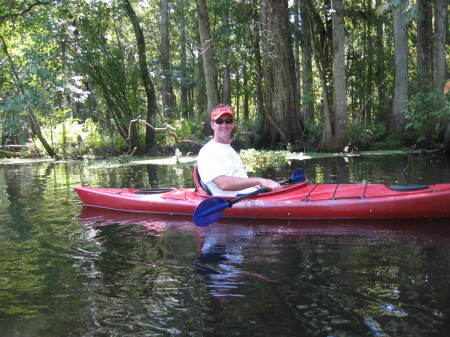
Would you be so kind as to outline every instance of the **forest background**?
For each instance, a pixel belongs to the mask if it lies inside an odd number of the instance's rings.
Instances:
[[[23,156],[49,156],[55,158],[107,157],[126,153],[154,155],[172,153],[177,148],[194,154],[210,135],[209,110],[219,103],[232,105],[236,111],[239,127],[235,135],[237,146],[296,151],[342,151],[346,149],[396,149],[408,147],[440,149],[450,153],[450,116],[448,86],[449,72],[447,55],[449,48],[447,0],[172,0],[2,0],[0,4],[0,157]]]

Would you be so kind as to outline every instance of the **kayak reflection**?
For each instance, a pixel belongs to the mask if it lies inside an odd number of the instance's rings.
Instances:
[[[196,241],[191,251],[177,252],[181,256],[176,262],[190,268],[207,279],[206,284],[212,296],[221,298],[230,297],[244,297],[245,292],[241,289],[250,281],[281,283],[287,276],[258,266],[269,266],[274,264],[272,258],[276,254],[273,242],[281,242],[285,245],[295,245],[299,242],[318,241],[325,242],[339,240],[340,244],[353,244],[362,240],[370,243],[385,242],[412,242],[420,246],[437,246],[450,243],[450,227],[447,220],[399,220],[383,221],[379,220],[365,221],[346,220],[332,221],[242,220],[223,219],[219,223],[206,227],[196,227],[189,216],[154,215],[135,213],[120,212],[89,207],[84,207],[79,220],[89,226],[98,227],[113,225],[129,226],[135,231],[152,236],[165,236],[171,229],[189,234]],[[149,266],[157,266],[160,260],[134,261]]]
[[[112,224],[133,225],[139,225],[156,232],[161,232],[171,227],[190,232],[201,238],[210,235],[220,234],[232,237],[251,237],[258,233],[263,233],[275,235],[286,235],[299,240],[313,239],[317,236],[350,235],[356,235],[374,239],[381,238],[395,241],[407,240],[414,238],[421,240],[450,239],[450,224],[449,219],[399,219],[329,220],[307,220],[241,219],[225,218],[207,228],[201,228],[194,225],[190,216],[161,214],[149,214],[118,211],[84,206],[79,218],[81,222],[91,226],[103,226]]]

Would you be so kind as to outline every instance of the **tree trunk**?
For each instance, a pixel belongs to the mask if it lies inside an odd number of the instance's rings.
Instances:
[[[333,128],[333,150],[339,151],[343,149],[347,142],[347,105],[345,65],[345,52],[344,29],[344,13],[343,0],[332,0],[332,13],[333,35],[333,101],[334,105],[333,108],[335,118]]]
[[[31,128],[34,135],[36,135],[42,144],[46,151],[49,156],[55,159],[59,159],[59,157],[52,147],[46,140],[41,131],[41,129],[40,124],[35,115],[31,110],[32,109],[28,108],[29,118],[31,122]]]
[[[160,56],[160,60],[162,71],[162,86],[163,90],[162,94],[163,114],[166,117],[171,118],[176,117],[176,98],[173,91],[172,82],[172,77],[170,59],[170,51],[169,28],[169,7],[168,0],[161,0],[160,5],[160,16],[161,20],[160,25],[161,45]]]
[[[302,119],[305,121],[312,119],[314,114],[313,107],[313,81],[312,58],[312,53],[310,19],[308,13],[308,7],[305,2],[306,1],[300,0],[300,19],[301,17],[300,35],[302,71],[302,87],[303,91],[302,98]]]
[[[223,64],[224,68],[223,77],[223,91],[222,100],[219,101],[224,104],[231,105],[231,90],[232,90],[231,86],[230,63],[230,49],[231,51],[230,44],[227,40],[227,38],[225,38],[226,43],[225,44],[223,52]],[[225,27],[225,31],[230,32],[229,15],[230,8],[228,7],[225,12],[223,16],[223,26]],[[239,105],[237,103],[235,108],[239,109]],[[237,97],[239,98],[239,94]],[[230,3],[227,4],[230,5]]]
[[[445,45],[446,41],[447,23],[448,14],[447,9],[447,0],[434,0],[434,18],[433,53],[433,89],[438,89],[439,93],[443,96],[443,91],[442,89],[445,82],[446,72]]]
[[[311,24],[311,34],[314,50],[314,56],[316,65],[322,86],[322,113],[323,129],[322,138],[319,145],[319,149],[327,151],[333,149],[333,125],[334,123],[332,95],[330,80],[332,77],[332,60],[331,56],[332,44],[332,25],[329,19],[327,18],[323,21],[313,5],[311,0],[305,0],[307,5]],[[327,0],[324,1],[328,9],[330,6]]]
[[[373,27],[374,25],[372,4],[373,0],[366,0],[364,10],[369,14],[369,18],[365,21],[364,30],[365,39],[364,46],[364,57],[368,63],[366,68],[367,70],[366,74],[364,77],[364,90],[358,90],[361,93],[360,106],[359,110],[363,113],[362,114],[361,118],[366,125],[372,125],[372,109],[373,99],[372,99],[374,87],[374,72],[375,56],[373,52],[375,49],[373,35]]]
[[[431,73],[432,65],[432,21],[432,5],[429,0],[418,0],[417,38],[416,46],[417,52],[417,86],[423,91],[428,92],[431,88],[431,81],[432,77]]]
[[[139,59],[140,72],[142,78],[147,100],[147,114],[146,119],[147,123],[154,125],[154,121],[157,113],[156,96],[154,87],[148,70],[146,56],[146,49],[144,35],[139,23],[139,19],[128,0],[124,0],[124,5],[127,13],[133,26],[137,44]],[[145,147],[145,152],[151,154],[155,153],[155,134],[154,130],[150,128],[146,128]]]
[[[257,113],[262,116],[263,120],[265,119],[264,106],[264,102],[262,84],[263,72],[262,63],[262,59],[260,51],[260,30],[259,23],[254,22],[252,26],[254,30],[250,30],[250,37],[252,42],[252,46],[255,53],[255,61],[254,61],[256,72],[255,80],[256,84]],[[256,8],[257,4],[255,3],[259,0],[253,0],[253,7]],[[267,125],[264,122],[263,125]]]
[[[405,123],[405,112],[407,107],[408,97],[408,45],[407,22],[405,10],[405,0],[402,0],[397,7],[393,9],[394,50],[395,64],[395,78],[394,95],[392,113],[391,130],[401,130]]]
[[[245,121],[249,120],[249,97],[248,82],[248,78],[247,69],[245,64],[244,63],[242,67],[243,75],[243,93],[244,97],[243,108],[243,118]]]
[[[228,48],[224,51],[223,60],[224,69],[223,76],[223,93],[221,102],[224,104],[231,105],[231,78],[230,73],[229,54],[229,50]]]
[[[263,137],[268,140],[268,145],[274,146],[280,142],[280,141],[286,145],[299,141],[302,134],[302,125],[297,112],[297,98],[294,61],[291,43],[291,35],[289,29],[288,11],[287,2],[275,0],[260,0],[262,31],[266,32],[262,34],[262,38],[264,69],[264,99],[266,116],[274,120],[274,124],[279,127],[269,129]]]
[[[181,13],[180,26],[180,58],[182,79],[181,88],[181,110],[182,116],[186,118],[189,117],[188,98],[188,89],[186,84],[187,76],[187,51],[186,53],[187,45],[186,31],[185,8],[185,0],[180,0]]]
[[[214,62],[214,55],[213,42],[210,33],[210,29],[206,0],[196,0],[198,16],[199,29],[201,44],[201,53],[203,62],[203,66],[207,98],[207,108],[208,112],[218,105],[218,95],[216,79],[216,68]]]
[[[299,111],[303,110],[302,109],[301,100],[301,94],[302,90],[301,85],[301,77],[300,54],[300,17],[299,0],[295,0],[293,10],[294,8],[294,41],[293,50],[295,70],[295,75],[297,87],[296,90],[298,99]]]
[[[237,119],[241,120],[240,105],[240,99],[241,95],[239,94],[238,93],[235,97],[235,110],[237,118]],[[235,74],[236,76],[236,92],[239,93],[241,92],[241,84],[240,86],[241,81],[240,77],[241,75],[239,70],[239,68]],[[230,101],[231,103],[231,99],[230,97]]]
[[[383,23],[379,18],[376,22],[376,36],[375,40],[376,49],[375,47],[376,59],[376,90],[378,98],[378,111],[376,119],[379,123],[388,124],[390,120],[390,116],[388,114],[388,106],[387,97],[384,83],[385,81],[385,51],[383,35]],[[381,5],[381,0],[376,0],[376,9]]]
[[[446,72],[446,61],[445,44],[447,39],[448,21],[447,0],[434,0],[434,23],[433,46],[433,88],[438,95],[438,105],[435,109],[442,109],[445,101],[443,88],[445,83],[446,76],[449,76]],[[439,135],[443,135],[445,152],[450,156],[450,118],[447,113],[447,117],[442,117],[439,122],[441,126],[439,130]]]
[[[197,78],[199,79],[194,92],[196,96],[197,110],[200,114],[200,116],[207,117],[203,113],[208,110],[208,99],[206,94],[205,96],[206,89],[206,85],[204,80],[200,80],[205,78],[203,62],[203,57],[198,57],[196,60],[196,66],[198,75]],[[212,130],[209,126],[208,117],[205,120],[205,130]],[[208,134],[210,133],[205,133]]]

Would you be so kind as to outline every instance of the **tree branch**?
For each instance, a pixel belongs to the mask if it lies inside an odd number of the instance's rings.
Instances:
[[[197,142],[192,140],[180,139],[174,132],[176,129],[168,124],[166,127],[160,128],[155,127],[144,120],[138,117],[138,118],[130,120],[129,126],[128,129],[128,135],[127,139],[128,143],[131,138],[131,127],[133,123],[141,123],[155,132],[163,132],[165,131],[166,133],[174,138],[176,143],[184,143],[193,144],[198,146],[202,146],[203,144]]]
[[[43,5],[49,5],[58,2],[62,1],[60,0],[56,0],[54,1],[37,1],[29,5],[25,9],[20,12],[16,13],[9,13],[0,17],[0,25],[4,23],[6,20],[22,16],[29,12],[35,7]]]

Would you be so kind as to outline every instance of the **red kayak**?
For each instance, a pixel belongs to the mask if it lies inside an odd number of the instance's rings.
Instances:
[[[396,219],[419,218],[450,218],[450,184],[420,185],[349,184],[313,184],[306,182],[296,184],[285,187],[279,191],[263,193],[245,199],[226,209],[223,217],[268,219]],[[85,205],[95,207],[123,211],[148,213],[192,215],[197,206],[201,202],[213,196],[207,194],[194,178],[197,188],[150,190],[111,188],[77,187],[75,190]]]

